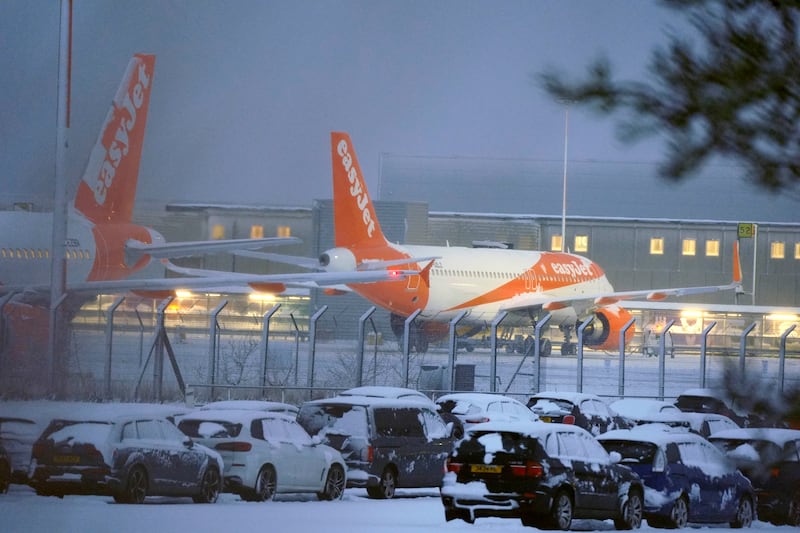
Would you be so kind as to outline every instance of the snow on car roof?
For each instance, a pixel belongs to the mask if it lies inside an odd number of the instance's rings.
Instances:
[[[221,400],[206,404],[199,407],[200,410],[209,410],[213,409],[217,410],[226,409],[252,410],[273,411],[297,412],[298,408],[294,405],[282,402],[278,402],[261,400]]]
[[[473,425],[465,430],[465,434],[471,433],[488,432],[507,432],[536,437],[542,436],[554,431],[564,432],[583,433],[590,435],[586,430],[577,426],[566,424],[553,424],[537,421],[517,421],[513,422],[503,421],[491,421]]]
[[[647,442],[661,446],[671,442],[692,442],[705,441],[706,439],[694,433],[688,431],[673,428],[664,424],[655,423],[653,424],[646,424],[627,429],[618,429],[609,431],[596,436],[596,440],[620,440],[634,442]]]
[[[254,419],[271,418],[280,418],[294,421],[295,417],[293,415],[276,411],[267,411],[248,409],[200,409],[189,413],[180,417],[180,421],[189,420],[203,420],[207,421],[220,420],[237,423],[248,424]]]
[[[384,398],[398,398],[417,399],[431,402],[430,398],[423,393],[416,390],[402,387],[382,386],[362,386],[353,388],[340,392],[338,396],[358,396]]]
[[[545,391],[544,391],[531,396],[531,398],[554,399],[568,401],[575,404],[587,399],[596,399],[603,401],[598,395],[588,393],[576,392]]]
[[[783,447],[789,441],[800,439],[800,430],[781,428],[769,428],[753,427],[751,428],[744,428],[725,430],[717,432],[711,435],[708,439],[731,439],[754,440],[769,440]]]
[[[491,401],[495,401],[499,399],[505,399],[514,401],[518,401],[513,398],[500,394],[473,392],[467,392],[463,393],[453,393],[440,396],[436,399],[436,403],[441,403],[447,401],[465,401],[480,405],[484,405]]]
[[[337,404],[367,406],[394,407],[419,407],[423,405],[434,408],[436,407],[431,401],[429,406],[418,399],[404,398],[390,398],[370,396],[335,396],[333,397],[307,401],[304,405],[316,405]]]

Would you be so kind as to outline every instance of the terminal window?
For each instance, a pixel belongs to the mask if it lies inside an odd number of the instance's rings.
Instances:
[[[562,236],[560,235],[553,235],[551,238],[551,251],[561,251],[562,249]]]
[[[780,242],[776,241],[771,243],[770,252],[770,257],[773,259],[783,259],[785,256],[785,246],[784,242]]]
[[[211,239],[216,240],[220,240],[225,238],[225,227],[221,224],[216,224],[212,226],[211,235]]]
[[[588,252],[588,235],[576,235],[574,243],[574,251],[579,252]]]
[[[794,258],[796,259],[800,259],[800,243],[795,243],[794,250]]]
[[[277,236],[280,237],[291,237],[291,227],[289,226],[278,226],[277,229]]]
[[[259,239],[264,237],[264,229],[262,225],[251,225],[250,232],[250,238],[253,239]]]
[[[663,255],[664,251],[664,238],[660,237],[653,237],[650,241],[650,255]]]
[[[696,255],[696,239],[684,239],[682,243],[682,255],[687,256],[692,256]]]
[[[719,257],[719,240],[707,240],[705,248],[706,250],[705,255],[708,257]]]

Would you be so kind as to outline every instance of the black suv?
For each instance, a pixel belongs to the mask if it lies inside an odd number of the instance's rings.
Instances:
[[[348,466],[347,487],[365,487],[370,498],[393,498],[396,488],[423,487],[440,487],[445,460],[452,447],[452,437],[448,426],[432,406],[412,400],[390,399],[370,397],[348,396],[310,401],[303,404],[296,419],[311,436],[317,436],[326,444],[341,452]]]
[[[446,520],[461,519],[472,524],[477,517],[519,518],[524,525],[548,529],[568,530],[574,518],[613,519],[617,529],[636,529],[642,524],[644,488],[639,477],[625,466],[618,464],[619,454],[612,456],[584,429],[570,425],[535,422],[523,423],[490,422],[471,427],[448,459],[441,495]]]

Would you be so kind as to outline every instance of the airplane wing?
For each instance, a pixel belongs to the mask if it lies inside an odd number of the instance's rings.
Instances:
[[[129,240],[125,245],[126,257],[131,264],[135,263],[141,256],[148,255],[155,259],[185,257],[205,253],[212,253],[239,250],[249,250],[269,246],[296,244],[303,241],[294,237],[271,237],[273,238],[216,240],[204,241],[170,242],[149,244],[134,240]]]
[[[742,284],[742,274],[738,242],[734,242],[733,257],[733,278],[730,283],[723,285],[701,286],[680,288],[652,289],[625,291],[617,291],[593,294],[575,293],[574,297],[564,296],[556,297],[541,293],[526,293],[510,299],[507,305],[503,306],[500,310],[511,312],[538,309],[553,311],[573,306],[579,317],[598,308],[613,305],[625,300],[645,299],[651,301],[660,301],[670,297],[674,297],[734,290],[738,293],[743,293]]]
[[[234,255],[288,264],[314,270],[324,271],[318,260],[313,258],[280,254],[242,250],[233,253]],[[406,258],[388,261],[380,261],[376,260],[364,261],[357,266],[358,271],[386,269],[395,266],[413,263],[425,262],[441,258],[438,256],[430,256],[428,257],[420,257]]]

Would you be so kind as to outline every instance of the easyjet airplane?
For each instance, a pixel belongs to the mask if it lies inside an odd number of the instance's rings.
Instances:
[[[335,238],[335,247],[320,255],[318,268],[331,272],[366,271],[389,268],[402,268],[421,272],[401,280],[386,281],[367,285],[351,285],[350,289],[376,305],[391,311],[394,333],[401,333],[405,318],[420,309],[417,321],[423,335],[417,335],[416,350],[425,352],[428,340],[447,334],[449,321],[466,309],[468,314],[461,323],[483,328],[502,311],[510,312],[504,324],[528,325],[545,314],[551,313],[550,325],[559,325],[565,336],[561,353],[574,353],[575,344],[570,341],[572,331],[587,318],[594,317],[584,332],[584,344],[602,350],[618,349],[620,331],[632,316],[618,303],[622,300],[642,298],[658,300],[668,297],[737,289],[742,281],[737,248],[735,244],[733,281],[727,285],[616,292],[601,267],[585,257],[568,253],[514,250],[510,249],[402,245],[390,243],[383,234],[349,135],[335,131],[331,136]],[[308,265],[280,255],[242,252],[243,254]],[[550,345],[547,341],[541,353],[549,353]],[[632,327],[627,334],[628,341],[634,334]]]
[[[206,271],[198,278],[128,279],[155,259],[161,259],[169,268],[179,270],[164,258],[298,242],[292,238],[244,239],[169,243],[154,230],[132,222],[137,182],[154,73],[155,55],[135,54],[129,63],[93,149],[68,214],[66,248],[66,290],[68,294],[125,290],[152,291],[153,296],[162,296],[164,291],[179,288],[210,288],[233,285],[278,291],[288,284],[313,282],[318,285],[364,282],[404,277],[404,273],[398,270],[369,273],[306,272],[293,274],[257,275]],[[13,300],[3,302],[2,314],[24,321],[35,316],[42,320],[50,286],[53,213],[0,211],[0,294],[16,293]]]

